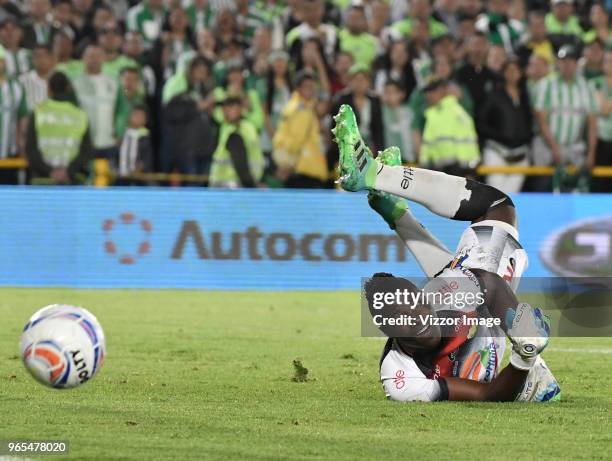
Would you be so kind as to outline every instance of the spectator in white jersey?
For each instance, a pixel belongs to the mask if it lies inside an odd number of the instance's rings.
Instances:
[[[147,108],[143,105],[136,105],[131,110],[129,117],[127,128],[123,137],[119,151],[118,174],[118,179],[115,185],[142,185],[143,182],[133,177],[134,174],[151,172],[153,164],[151,142],[148,129],[146,128],[147,120]]]
[[[0,44],[6,49],[5,60],[5,71],[8,76],[18,76],[30,70],[31,66],[31,51],[21,47],[21,41],[23,36],[23,32],[18,20],[11,16],[7,16],[0,24]]]
[[[102,68],[104,57],[102,49],[96,45],[88,45],[83,55],[84,73],[75,79],[73,83],[81,108],[87,113],[89,120],[95,157],[108,159],[112,163],[116,160],[117,152],[114,128],[114,121],[118,96],[118,84],[115,79],[102,73]]]
[[[6,70],[5,52],[4,48],[0,45],[0,159],[18,156],[23,150],[23,136],[25,128],[27,110],[23,88],[19,82],[13,78],[7,75]],[[5,169],[0,169],[0,184],[17,184],[17,170]]]
[[[612,166],[612,49],[606,50],[604,61],[604,75],[591,81],[590,84],[595,92],[598,109],[598,144],[596,156],[596,166]],[[593,187],[591,190],[595,192],[612,192],[612,181],[608,178],[598,178],[593,181]]]
[[[20,76],[19,80],[25,91],[28,112],[32,112],[36,106],[47,99],[47,82],[54,67],[55,61],[49,47],[45,45],[37,45],[33,51],[33,65],[34,69]]]
[[[597,130],[596,107],[594,94],[586,79],[577,72],[577,60],[579,56],[575,48],[570,45],[565,45],[557,52],[557,61],[558,73],[553,73],[539,82],[535,90],[534,110],[542,138],[536,139],[533,149],[534,161],[535,165],[554,165],[558,166],[573,165],[579,168],[590,168],[594,165],[597,141]],[[542,191],[550,190],[550,183],[546,184],[542,183],[538,189]],[[584,134],[586,130],[587,135],[586,140]]]

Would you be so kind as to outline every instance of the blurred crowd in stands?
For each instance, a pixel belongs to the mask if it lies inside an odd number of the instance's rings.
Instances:
[[[0,168],[0,184],[88,184],[95,175],[105,175],[119,185],[165,184],[164,176],[145,173],[178,173],[185,176],[169,176],[215,187],[332,187],[338,154],[330,135],[331,117],[341,104],[350,104],[355,110],[362,135],[374,153],[394,144],[400,147],[404,162],[473,177],[477,166],[576,166],[576,175],[559,168],[553,177],[516,174],[490,174],[485,180],[507,192],[565,190],[612,191],[612,178],[590,178],[593,166],[612,166],[612,0],[369,0],[0,0],[0,164],[13,157],[26,157],[29,169]]]

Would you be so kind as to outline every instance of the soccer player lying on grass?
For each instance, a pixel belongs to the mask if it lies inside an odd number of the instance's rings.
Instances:
[[[477,269],[472,270],[486,289],[485,306],[491,312],[489,319],[500,318],[501,326],[513,343],[510,364],[497,373],[503,353],[506,338],[489,336],[490,332],[486,325],[473,328],[461,324],[461,318],[456,309],[443,308],[431,303],[419,302],[410,306],[393,302],[380,310],[374,307],[377,294],[405,292],[418,294],[420,290],[408,280],[394,277],[389,274],[375,274],[365,285],[365,295],[372,315],[378,315],[386,320],[380,328],[389,338],[383,352],[380,365],[383,387],[389,399],[401,401],[431,401],[444,400],[467,401],[496,401],[535,400],[535,390],[548,370],[540,362],[539,354],[548,344],[548,322],[540,311],[524,303],[519,303],[509,286],[495,274]],[[439,319],[458,320],[459,327],[438,325],[444,322],[422,321],[433,317]],[[410,316],[415,322],[394,323],[387,320],[400,320]],[[456,368],[461,374],[459,378],[452,370]],[[464,376],[465,369],[471,376]],[[505,306],[516,306],[510,310]]]
[[[531,312],[534,320],[541,318],[538,310],[524,304],[519,305],[510,288],[516,289],[519,277],[527,265],[526,254],[518,242],[515,208],[510,198],[497,189],[471,180],[424,169],[406,168],[399,165],[399,151],[395,148],[386,149],[375,161],[361,139],[352,110],[345,104],[335,118],[337,124],[334,130],[340,151],[340,181],[343,188],[350,191],[369,190],[370,205],[381,215],[406,243],[427,275],[434,278],[424,288],[425,292],[448,291],[451,279],[462,292],[486,293],[485,289],[501,293],[500,285],[507,287],[506,302],[512,302],[500,307],[489,298],[483,307],[496,312],[498,318],[507,319],[503,309],[507,308],[511,317],[521,306],[521,311]],[[485,383],[490,381],[499,374],[499,366],[505,350],[504,332],[496,326],[487,332],[446,339],[436,345],[435,353],[430,348],[427,360],[418,361],[414,350],[399,345],[407,341],[388,341],[381,365],[381,379],[389,397],[398,400],[420,400],[432,395],[440,396],[439,392],[419,392],[416,385],[408,386],[406,379],[436,388],[435,378],[461,377]],[[454,258],[446,248],[415,220],[400,197],[420,203],[436,214],[453,219],[473,222],[463,233]],[[560,393],[556,381],[542,360],[529,358],[523,366],[519,362],[520,353],[515,352],[513,368],[528,367],[531,371],[517,400],[549,400]],[[523,337],[509,337],[518,350],[528,345]],[[528,348],[540,351],[546,345],[530,344]],[[436,311],[447,310],[448,306],[429,306]],[[536,344],[544,338],[533,338]],[[509,324],[504,331],[511,331]],[[478,306],[470,306],[474,312]]]

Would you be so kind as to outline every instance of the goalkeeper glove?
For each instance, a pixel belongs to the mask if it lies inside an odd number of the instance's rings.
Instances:
[[[510,362],[515,368],[526,370],[532,367],[540,353],[544,350],[548,343],[550,331],[549,320],[539,308],[534,308],[526,303],[520,303],[516,309],[508,309],[506,316],[506,325],[509,326],[507,333],[509,338],[512,343],[512,352]]]

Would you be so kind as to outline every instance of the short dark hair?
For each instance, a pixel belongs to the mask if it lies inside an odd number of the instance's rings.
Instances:
[[[537,10],[533,10],[528,13],[528,19],[530,19],[533,17],[538,17],[545,18],[546,14],[547,14],[546,11],[539,9],[535,9]]]
[[[212,69],[212,65],[211,61],[206,58],[202,56],[197,55],[189,62],[188,69],[190,73],[195,67],[199,65],[203,65],[209,69],[210,70]]]
[[[77,103],[77,99],[72,85],[68,77],[62,71],[56,71],[49,77],[48,86],[49,90],[53,99],[60,101],[70,102],[76,105]]]
[[[401,82],[395,79],[387,79],[384,85],[385,87],[388,86],[394,86],[400,90],[405,92],[406,91]]]
[[[51,47],[47,44],[38,43],[33,47],[32,52],[32,53],[36,52],[38,50],[43,50],[50,54],[52,53],[52,51]]]
[[[121,69],[120,74],[122,76],[126,73],[134,73],[140,75],[140,72],[138,68],[134,66],[126,66]]]
[[[316,76],[312,71],[308,70],[303,70],[299,72],[295,76],[294,80],[294,84],[293,84],[295,88],[299,87],[302,83],[308,80],[316,81],[317,80]]]
[[[349,6],[348,11],[352,10],[356,10],[361,12],[365,14],[366,12],[366,10],[363,4],[358,3],[354,3]]]

